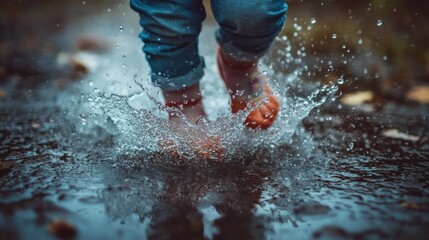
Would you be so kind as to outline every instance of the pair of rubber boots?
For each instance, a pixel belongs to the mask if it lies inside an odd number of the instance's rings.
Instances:
[[[277,117],[279,110],[279,102],[276,96],[272,92],[267,82],[268,78],[265,74],[259,72],[257,61],[253,62],[239,62],[230,57],[226,56],[222,50],[218,47],[217,54],[217,61],[218,69],[231,97],[231,109],[232,113],[237,113],[244,110],[252,109],[246,118],[244,124],[251,129],[266,129],[272,125]],[[166,98],[166,106],[180,109],[185,111],[190,108],[199,108],[201,112],[196,114],[204,115],[201,103],[201,96],[197,85],[195,91],[187,91],[199,93],[192,96],[187,96],[187,99],[177,101],[168,99],[173,93],[163,93]],[[180,94],[180,92],[176,92],[175,95]],[[170,119],[173,117],[170,113]]]

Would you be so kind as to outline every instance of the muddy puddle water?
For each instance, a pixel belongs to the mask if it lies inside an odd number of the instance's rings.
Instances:
[[[343,104],[341,87],[348,79],[341,76],[329,84],[304,81],[303,76],[312,76],[305,49],[294,50],[286,36],[279,37],[272,51],[260,67],[268,76],[283,105],[276,125],[265,132],[249,132],[242,125],[245,114],[230,116],[227,95],[218,76],[214,56],[216,46],[213,36],[215,26],[209,19],[205,24],[200,40],[200,50],[206,61],[206,74],[202,82],[204,101],[210,121],[197,126],[185,124],[185,133],[171,131],[158,89],[151,86],[148,80],[148,67],[140,50],[137,19],[125,3],[105,8],[106,12],[87,17],[65,27],[51,36],[59,45],[69,46],[81,36],[109,36],[105,44],[111,49],[102,53],[59,48],[52,60],[36,61],[35,71],[27,71],[15,64],[6,65],[0,90],[6,94],[0,98],[0,239],[242,239],[424,239],[429,232],[429,149],[427,124],[429,115],[428,106],[401,101],[384,102],[381,106],[365,105],[354,106]],[[214,153],[204,160],[190,151],[189,141],[196,138],[205,139],[217,135],[224,150],[220,156]],[[65,84],[58,78],[64,73],[56,70],[71,61],[80,61],[86,66],[85,74]],[[166,139],[173,142],[179,155],[173,155],[158,144]],[[388,129],[399,129],[410,134],[386,135]],[[308,32],[317,21],[309,20]],[[295,28],[299,30],[303,27],[295,22]]]

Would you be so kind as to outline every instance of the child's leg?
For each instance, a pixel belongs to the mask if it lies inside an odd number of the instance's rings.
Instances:
[[[140,23],[143,29],[139,36],[144,43],[143,50],[151,68],[151,78],[154,84],[161,87],[167,106],[180,108],[184,114],[192,120],[197,120],[200,116],[204,116],[204,111],[201,102],[201,97],[199,87],[199,82],[203,76],[204,60],[198,55],[197,42],[198,36],[201,30],[201,24],[205,17],[205,11],[201,0],[176,0],[164,1],[154,0],[150,1],[144,0],[130,0],[130,6],[140,14]],[[173,114],[170,119],[176,119]]]
[[[267,79],[265,75],[260,73],[258,69],[258,60],[268,51],[274,40],[283,27],[286,17],[285,13],[287,9],[287,5],[284,0],[212,0],[211,2],[213,11],[216,19],[220,25],[220,29],[216,33],[216,37],[220,47],[217,54],[217,58],[220,72],[231,95],[231,105],[233,113],[245,109],[249,104],[253,105],[261,99],[266,99],[258,107],[255,111],[252,111],[246,120],[246,125],[252,128],[260,128],[264,129],[271,126],[277,115],[279,108],[278,100],[272,93],[266,82]]]

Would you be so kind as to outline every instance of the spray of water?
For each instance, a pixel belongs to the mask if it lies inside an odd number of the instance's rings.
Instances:
[[[338,87],[333,84],[315,87],[304,96],[297,96],[296,88],[304,83],[301,77],[307,69],[301,58],[305,55],[304,48],[294,52],[286,37],[277,38],[276,58],[266,61],[259,67],[264,73],[269,72],[269,80],[273,90],[280,100],[281,109],[275,124],[266,131],[251,131],[242,124],[250,110],[231,115],[229,105],[229,96],[217,72],[217,67],[212,52],[205,56],[207,68],[205,76],[201,82],[204,106],[209,119],[193,124],[181,115],[182,126],[178,128],[167,121],[168,111],[175,111],[164,106],[160,91],[149,83],[148,68],[133,67],[133,62],[138,62],[139,66],[144,61],[136,61],[142,54],[126,50],[126,46],[119,52],[110,53],[120,62],[112,66],[112,62],[99,60],[99,68],[90,75],[76,91],[80,93],[80,98],[74,93],[72,99],[65,99],[61,101],[75,101],[75,109],[68,109],[75,121],[78,132],[86,134],[93,132],[94,128],[101,129],[114,137],[114,145],[109,147],[109,154],[126,159],[140,159],[146,161],[177,162],[202,162],[209,161],[232,162],[249,159],[265,161],[270,160],[281,161],[295,149],[302,148],[297,146],[297,136],[307,149],[294,154],[302,155],[313,151],[315,147],[301,125],[302,120],[313,110],[329,99]],[[280,66],[288,66],[287,69],[274,69],[269,61],[273,61]]]

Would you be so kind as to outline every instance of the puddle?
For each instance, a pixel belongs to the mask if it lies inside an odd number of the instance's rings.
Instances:
[[[58,21],[61,31],[47,30],[56,44],[51,53],[35,61],[33,70],[24,72],[22,65],[9,63],[4,68],[0,88],[6,95],[0,98],[0,235],[10,239],[50,239],[58,236],[80,239],[203,239],[282,239],[286,236],[295,239],[410,239],[424,239],[429,221],[429,181],[428,106],[392,97],[381,100],[377,98],[381,93],[364,81],[357,83],[348,74],[338,76],[329,72],[333,84],[316,83],[326,81],[313,68],[312,49],[298,49],[290,41],[293,37],[302,39],[313,30],[323,22],[322,18],[301,22],[292,16],[289,23],[295,30],[304,29],[295,36],[279,37],[272,52],[264,61],[262,68],[271,73],[272,86],[281,100],[282,108],[278,122],[267,132],[248,132],[241,125],[245,115],[229,116],[227,95],[217,74],[214,56],[215,44],[213,34],[215,27],[209,17],[201,36],[200,49],[208,67],[202,83],[204,100],[210,122],[203,126],[189,126],[185,131],[206,135],[220,136],[225,152],[221,158],[202,160],[189,153],[189,136],[173,132],[166,119],[166,113],[159,109],[160,93],[148,83],[148,68],[140,49],[138,20],[126,4],[106,5],[84,1],[88,12],[77,22]],[[110,50],[100,53],[89,52],[79,56],[90,63],[86,73],[76,77],[64,68],[64,61],[76,55],[70,50],[80,36],[107,36],[106,44]],[[342,96],[355,91],[354,86],[372,91],[374,97],[356,105],[341,103]],[[159,141],[173,138],[182,157],[173,157],[160,148]],[[409,137],[398,138],[382,135],[386,129],[396,129]],[[341,32],[334,37],[330,33],[330,39],[341,39]],[[69,223],[58,227],[58,219]],[[22,55],[33,52],[23,47]],[[82,9],[72,4],[71,8]]]

